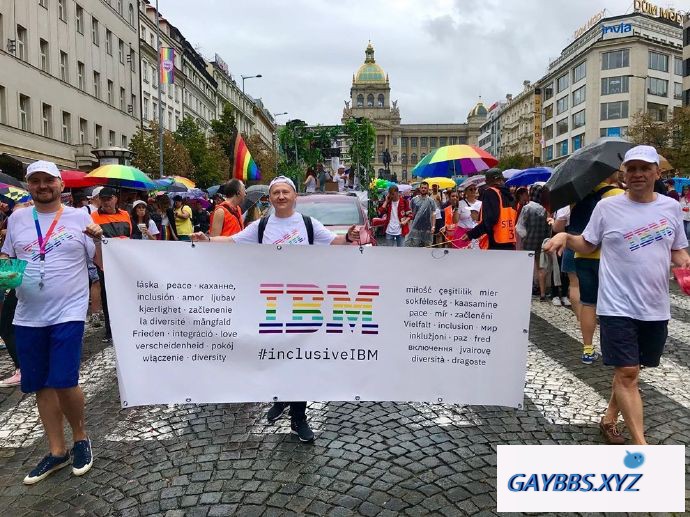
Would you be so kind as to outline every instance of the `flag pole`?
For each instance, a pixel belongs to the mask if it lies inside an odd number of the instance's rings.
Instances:
[[[160,30],[159,17],[158,0],[156,0],[156,21],[157,43],[157,58],[158,64],[157,68],[158,78],[158,113],[159,135],[159,178],[162,178],[164,174],[163,143],[163,121],[162,100],[161,89],[162,91],[161,74],[161,47]]]

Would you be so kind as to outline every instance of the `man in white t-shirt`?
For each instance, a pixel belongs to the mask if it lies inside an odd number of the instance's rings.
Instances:
[[[269,184],[269,200],[274,209],[274,214],[255,221],[239,233],[229,237],[221,236],[210,237],[200,232],[191,235],[194,242],[207,241],[246,244],[264,243],[269,244],[308,245],[344,245],[359,240],[359,232],[353,224],[345,234],[339,236],[324,227],[322,223],[313,218],[304,216],[295,211],[297,191],[293,181],[284,176],[278,176]],[[313,442],[314,434],[308,424],[306,417],[306,402],[275,402],[266,415],[270,424],[277,421],[288,407],[290,408],[291,424],[291,432],[297,435],[302,442]]]
[[[685,249],[689,245],[683,230],[680,206],[674,199],[654,193],[654,182],[659,176],[659,157],[654,147],[641,145],[627,151],[623,164],[628,191],[624,194],[603,199],[596,205],[589,222],[582,235],[558,234],[543,248],[548,252],[562,252],[566,246],[580,253],[590,254],[601,245],[597,312],[600,322],[601,346],[604,364],[615,367],[612,394],[607,410],[600,423],[602,433],[609,444],[623,444],[624,440],[617,427],[618,415],[622,414],[634,444],[644,445],[643,405],[638,388],[639,365],[656,368],[659,364],[667,336],[667,325],[670,318],[669,269],[671,262],[680,267],[690,268],[690,257]]]
[[[37,483],[52,473],[72,463],[73,474],[81,476],[91,468],[93,457],[84,422],[84,395],[78,384],[82,341],[89,297],[87,264],[89,259],[100,265],[100,242],[102,231],[85,210],[61,206],[61,196],[64,186],[55,163],[40,161],[29,165],[26,178],[35,206],[17,211],[9,218],[7,236],[0,256],[25,260],[27,264],[21,285],[16,289],[18,303],[13,321],[21,373],[21,390],[26,393],[35,393],[39,414],[47,436],[50,451],[24,479],[25,484]],[[70,424],[74,441],[72,451],[66,448],[63,426],[64,418]]]

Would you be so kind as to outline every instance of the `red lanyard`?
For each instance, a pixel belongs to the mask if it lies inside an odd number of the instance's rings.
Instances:
[[[62,205],[54,217],[52,222],[44,238],[42,234],[38,217],[38,213],[35,207],[33,209],[33,217],[34,219],[39,247],[40,273],[40,277],[39,288],[43,289],[43,281],[45,274],[45,266],[46,246],[63,212],[64,208]]]

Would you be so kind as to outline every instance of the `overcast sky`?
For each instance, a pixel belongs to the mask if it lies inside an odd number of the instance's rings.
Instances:
[[[272,113],[288,111],[289,115],[277,118],[280,124],[291,118],[300,118],[311,124],[339,123],[354,73],[363,62],[367,42],[371,40],[376,52],[376,60],[389,75],[392,99],[398,99],[403,123],[463,122],[480,95],[487,106],[509,93],[519,93],[525,79],[533,81],[543,76],[550,59],[555,58],[572,39],[573,32],[606,6],[608,17],[632,12],[632,0],[608,0],[604,3],[592,0],[404,0],[159,0],[160,12],[211,60],[216,52],[224,59],[239,84],[241,75],[263,74],[262,78],[245,80],[247,94],[261,98]]]

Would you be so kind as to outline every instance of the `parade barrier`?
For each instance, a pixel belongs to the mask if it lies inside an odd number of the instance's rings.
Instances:
[[[306,400],[331,401],[418,401],[522,407],[526,365],[533,260],[527,252],[340,246],[284,246],[138,241],[111,239],[103,244],[104,266],[122,407],[166,403],[205,403]]]

